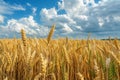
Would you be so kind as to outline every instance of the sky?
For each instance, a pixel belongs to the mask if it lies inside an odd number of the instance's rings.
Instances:
[[[91,38],[97,38],[101,39],[110,37],[114,38],[116,37],[120,38],[119,33],[120,35],[120,0],[0,0],[0,38],[12,38],[16,37],[19,38],[21,29],[23,29],[25,30],[28,37],[36,37],[43,38],[47,37],[47,36],[52,25],[55,24],[56,26],[55,31],[53,36],[54,38],[65,37],[73,38],[74,39],[79,38],[84,39],[82,38],[87,38],[90,33],[90,35]]]

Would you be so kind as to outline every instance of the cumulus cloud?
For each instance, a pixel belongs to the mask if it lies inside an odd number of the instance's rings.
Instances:
[[[16,5],[11,5],[7,3],[3,0],[0,0],[0,14],[13,14],[13,10],[14,11],[20,10],[25,11],[25,8],[20,5],[14,4]]]
[[[68,32],[73,32],[73,30],[66,24],[62,24],[63,27],[64,25],[63,31],[67,32],[70,33]]]
[[[49,29],[52,24],[56,24],[55,37],[60,36],[67,36],[75,38],[84,38],[88,36],[88,33],[91,33],[91,37],[102,38],[104,38],[110,36],[115,36],[119,37],[120,23],[120,0],[102,0],[97,3],[93,0],[62,0],[58,2],[58,9],[57,9],[54,7],[47,9],[48,8],[43,8],[40,12],[40,16],[41,24],[36,23],[36,22],[33,17],[34,16],[25,17],[17,20],[15,19],[8,20],[7,24],[5,27],[1,27],[1,31],[2,29],[6,34],[7,35],[7,32],[6,31],[18,33],[20,32],[21,28],[24,28],[26,31],[28,35],[38,35],[42,36],[42,35],[46,36]],[[36,8],[31,7],[33,13],[36,13]],[[60,11],[63,11],[64,9],[65,13],[63,13],[59,14]],[[14,8],[14,9],[19,10],[24,10],[19,8]],[[0,1],[4,2],[2,3],[0,3],[1,4],[8,4],[1,0]],[[30,6],[32,5],[28,4],[26,5]],[[8,12],[12,12],[10,11],[8,10]],[[6,10],[5,7],[4,10]]]
[[[33,20],[33,16],[29,16],[28,18],[22,18],[18,20],[12,19],[8,21],[7,26],[11,31],[13,31],[20,32],[20,31],[22,28],[25,29],[27,34],[36,34],[36,31],[35,33],[34,29],[31,28],[37,28],[37,23]]]
[[[47,19],[48,20],[49,20],[55,17],[56,15],[57,17],[57,12],[55,8],[48,9],[44,8],[43,8],[40,13],[41,17],[41,20],[44,21]]]
[[[14,37],[11,35],[15,34],[17,37],[18,35],[17,34],[20,33],[21,29],[24,29],[25,30],[27,35],[32,36],[37,36],[42,37],[46,36],[48,31],[47,26],[46,28],[42,28],[44,27],[37,24],[39,23],[36,23],[33,17],[34,16],[28,16],[30,17],[25,17],[18,20],[14,19],[12,19],[8,20],[7,25],[5,26],[0,27],[1,28],[3,33],[7,33],[3,36],[6,36],[6,34],[9,38],[10,36]],[[3,35],[2,33],[1,35]]]
[[[78,37],[86,36],[87,36],[86,34],[90,33],[94,36],[92,37],[105,37],[117,35],[118,31],[120,28],[120,10],[119,12],[120,6],[120,0],[102,0],[97,3],[96,4],[94,0],[62,0],[58,2],[58,10],[57,10],[54,8],[47,9],[45,8],[41,10],[40,14],[43,25],[50,25],[54,23],[57,25],[56,28],[56,35],[60,35],[64,34],[64,35],[73,37],[78,34]],[[57,13],[61,10],[65,10],[66,14],[59,14]],[[82,36],[79,35],[79,34],[82,34]]]

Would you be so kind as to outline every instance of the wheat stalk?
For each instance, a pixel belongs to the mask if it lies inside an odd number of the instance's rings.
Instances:
[[[120,67],[120,61],[115,54],[111,51],[108,52],[113,56],[113,57],[119,65]]]

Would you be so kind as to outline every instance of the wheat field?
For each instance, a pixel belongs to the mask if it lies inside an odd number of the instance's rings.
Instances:
[[[21,39],[1,39],[0,42],[0,80],[120,80],[120,41],[116,39],[112,40],[97,40],[93,39],[81,40],[70,39],[66,37],[67,38],[52,39],[52,36],[54,32],[55,26],[53,25],[46,39],[28,38],[27,37],[24,30],[22,28],[21,33]]]

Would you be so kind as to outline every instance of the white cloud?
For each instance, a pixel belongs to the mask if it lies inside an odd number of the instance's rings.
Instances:
[[[98,19],[98,23],[101,28],[104,24],[104,21],[101,17],[99,18]]]
[[[58,8],[60,9],[64,9],[64,1],[62,0],[58,2]]]
[[[24,11],[27,10],[20,5],[15,4],[17,5],[11,6],[11,9],[16,10],[20,10]]]
[[[119,38],[120,22],[120,0],[102,0],[97,3],[94,2],[94,0],[60,0],[62,1],[58,2],[58,9],[55,8],[55,7],[47,9],[48,8],[43,8],[40,12],[40,19],[42,23],[43,24],[40,24],[36,23],[33,17],[34,16],[31,16],[19,19],[20,20],[13,19],[9,20],[6,26],[7,29],[6,30],[10,28],[10,30],[12,30],[16,32],[19,32],[21,28],[24,28],[26,30],[27,34],[31,34],[39,35],[44,34],[44,36],[47,35],[48,30],[52,24],[56,24],[56,28],[54,36],[69,36],[74,38],[79,37],[87,37],[89,32],[90,32],[92,37],[103,38],[110,36],[118,36]],[[63,14],[59,14],[59,11],[61,11],[63,10],[66,12]],[[32,9],[32,12],[35,13],[37,9]],[[26,4],[29,6],[30,6],[30,4]],[[2,26],[2,30],[4,31],[3,28]],[[38,26],[41,25],[41,27]]]
[[[120,22],[120,16],[114,16],[113,18],[116,22]]]
[[[4,23],[4,16],[0,15],[0,23]]]
[[[87,12],[87,9],[84,4],[83,1],[84,0],[72,0],[66,1],[68,0],[63,0],[61,3],[61,4],[60,8],[61,6],[63,10],[64,9],[67,13],[69,16],[74,16],[76,13],[76,15],[84,13],[86,10]],[[60,4],[60,3],[59,2],[59,4]],[[74,4],[73,5],[73,3],[74,3]]]
[[[12,31],[20,32],[21,29],[25,29],[27,34],[37,34],[35,30],[34,29],[38,28],[38,24],[33,20],[33,16],[29,16],[28,18],[22,18],[18,20],[12,19],[8,21],[7,27]]]
[[[13,14],[13,11],[22,10],[20,11],[25,11],[26,9],[20,5],[16,4],[15,5],[11,5],[7,3],[3,0],[0,0],[0,14]]]
[[[37,8],[33,7],[32,10],[33,15],[36,15]]]
[[[63,31],[64,31],[68,33],[70,33],[74,31],[66,24],[62,24],[63,28],[64,26]]]
[[[26,3],[27,6],[31,7],[31,4],[30,3]]]
[[[10,36],[14,37],[11,35],[15,34],[16,36],[18,32],[19,34],[22,28],[23,29],[25,30],[27,35],[37,36],[41,36],[42,37],[46,36],[48,32],[48,28],[46,27],[47,28],[43,28],[43,26],[38,25],[38,22],[37,24],[33,18],[33,16],[28,16],[30,17],[26,17],[16,20],[17,19],[12,19],[8,20],[7,25],[5,26],[0,27],[0,29],[3,31],[0,33],[5,33],[5,35],[3,34],[0,35],[6,36],[7,34],[9,38]]]
[[[76,22],[74,21],[67,15],[66,14],[60,15],[57,14],[57,10],[55,8],[47,9],[45,8],[41,10],[40,14],[42,22],[43,25],[46,26],[51,27],[51,25],[56,24],[56,33],[59,34],[63,34],[67,33],[65,34],[72,33],[73,32],[72,28],[69,26],[73,25],[72,26],[76,24]]]
[[[36,15],[37,8],[32,6],[30,3],[26,3],[27,6],[31,8],[32,12],[32,15]]]
[[[44,8],[43,8],[40,13],[41,17],[41,18],[44,22],[44,18],[45,19],[49,20],[57,16],[57,12],[55,8],[48,9]]]
[[[73,37],[78,34],[83,34],[82,36],[87,36],[88,32],[91,32],[94,37],[105,37],[109,36],[117,35],[117,32],[120,28],[120,22],[119,24],[120,18],[119,19],[120,13],[120,0],[104,0],[100,1],[97,3],[96,4],[94,0],[62,0],[58,2],[58,7],[59,9],[57,10],[54,8],[47,9],[45,8],[41,10],[40,14],[43,25],[52,25],[54,22],[57,25],[56,30],[56,35],[62,35],[60,34],[64,33],[64,36],[66,32],[66,36],[71,36]],[[59,14],[57,13],[61,10],[65,10],[66,14]],[[80,35],[78,36],[82,37]],[[112,34],[113,32],[113,35]]]

